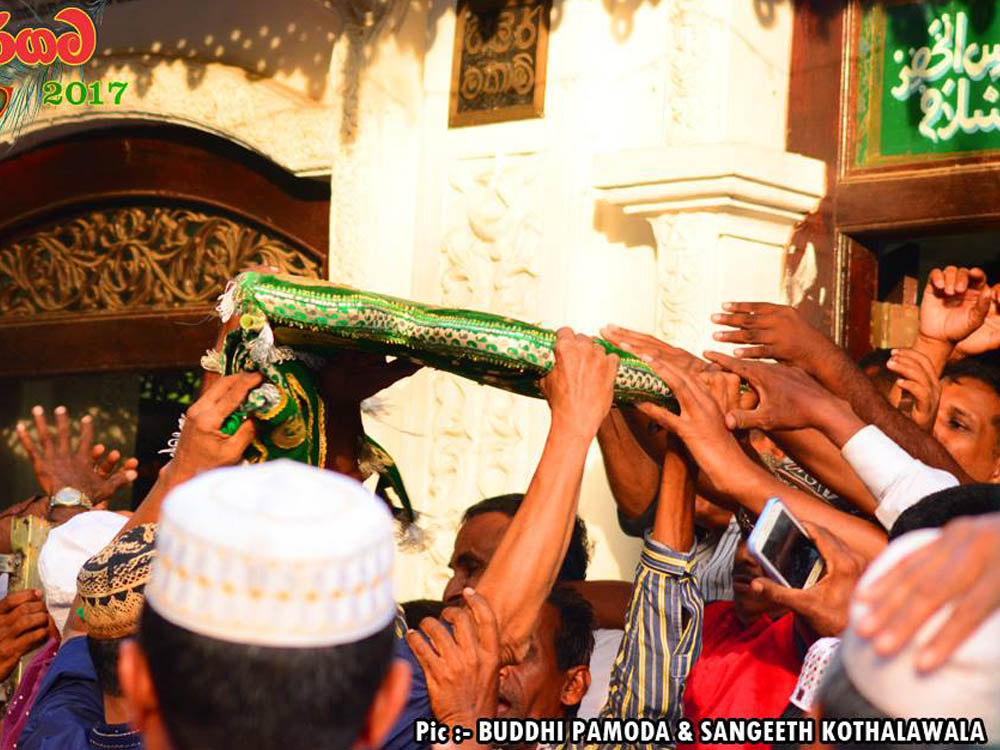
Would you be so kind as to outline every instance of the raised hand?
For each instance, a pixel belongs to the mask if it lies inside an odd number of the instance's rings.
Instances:
[[[833,395],[800,368],[778,364],[744,361],[715,352],[706,352],[706,357],[712,362],[748,381],[758,395],[759,401],[754,409],[732,409],[725,414],[726,426],[732,429],[760,428],[766,431],[815,427],[824,431],[837,445],[841,445],[863,426],[846,402]]]
[[[56,429],[53,437],[42,406],[35,406],[32,410],[38,442],[33,441],[24,422],[19,422],[16,429],[18,437],[32,464],[36,478],[43,492],[50,496],[63,487],[73,487],[84,493],[95,504],[108,499],[118,490],[136,480],[138,461],[132,457],[119,466],[120,453],[115,449],[102,460],[105,450],[103,445],[93,445],[93,419],[87,414],[80,421],[80,431],[76,446],[72,445],[72,433],[69,413],[63,405],[54,410]]]
[[[487,601],[472,589],[466,588],[463,592],[466,608],[449,607],[441,617],[452,626],[451,633],[439,620],[424,618],[419,631],[410,630],[406,635],[407,642],[425,674],[432,711],[437,720],[446,724],[474,727],[478,718],[487,718],[496,716],[501,661],[498,623]]]
[[[637,408],[653,420],[679,437],[710,483],[725,495],[733,489],[729,483],[730,469],[740,463],[749,461],[725,423],[722,412],[707,387],[696,374],[682,369],[667,361],[657,361],[651,365],[656,373],[670,386],[680,406],[680,414],[675,414],[664,408],[651,403],[639,404]]]
[[[913,407],[909,414],[913,421],[926,431],[930,432],[933,428],[941,393],[939,376],[929,356],[916,349],[906,348],[894,350],[886,365],[888,369],[900,376],[895,385],[902,391],[913,397]],[[893,397],[897,393],[894,388]]]
[[[655,360],[665,360],[682,369],[700,373],[708,367],[707,363],[683,349],[673,346],[650,335],[634,331],[610,324],[601,329],[601,335],[608,341],[618,347],[639,357],[645,362],[650,363]]]
[[[558,424],[562,428],[592,439],[611,408],[613,397],[613,390],[619,359],[617,355],[607,353],[603,347],[587,336],[575,333],[569,328],[558,329],[555,347],[555,363],[552,370],[538,384],[550,406],[553,424]]]
[[[255,429],[252,420],[245,420],[233,435],[226,435],[220,430],[227,417],[241,405],[251,390],[260,384],[264,377],[259,373],[242,373],[219,378],[188,408],[173,458],[163,470],[169,475],[172,487],[203,472],[223,466],[237,464],[254,437]]]
[[[948,266],[944,270],[936,269],[931,271],[921,302],[920,311],[920,336],[934,341],[956,343],[970,336],[982,326],[989,312],[992,294],[986,283],[986,276],[983,270],[978,268],[971,269]]]
[[[5,680],[23,656],[46,641],[52,629],[51,620],[45,608],[40,591],[31,589],[9,594],[0,601],[0,680]]]
[[[727,414],[732,410],[747,410],[755,408],[760,399],[752,389],[741,390],[741,378],[733,372],[726,371],[713,362],[710,367],[698,374],[699,380],[704,384],[723,414]]]
[[[802,523],[817,546],[825,564],[825,571],[822,578],[810,588],[798,589],[784,586],[768,578],[758,577],[751,582],[752,589],[773,603],[791,610],[802,617],[817,637],[839,636],[847,626],[849,605],[854,588],[866,565],[865,559],[845,545],[837,536],[822,527],[806,522]]]
[[[733,350],[736,356],[742,358],[768,358],[799,367],[811,372],[831,351],[838,349],[833,342],[807,322],[798,310],[790,306],[761,302],[735,302],[723,304],[724,313],[711,315],[712,322],[732,327],[737,330],[715,332],[712,337],[717,341],[746,344]]]
[[[1000,284],[996,284],[992,287],[991,294],[992,298],[988,313],[982,325],[966,337],[957,343],[954,352],[960,356],[973,356],[1000,348]]]
[[[868,605],[868,613],[857,625],[860,636],[874,639],[874,648],[879,654],[888,655],[898,652],[942,606],[951,601],[955,605],[946,621],[916,653],[916,668],[923,671],[930,671],[941,665],[1000,605],[1000,512],[982,516],[959,518],[947,524],[937,540],[909,554],[883,576],[859,593],[858,599]]]

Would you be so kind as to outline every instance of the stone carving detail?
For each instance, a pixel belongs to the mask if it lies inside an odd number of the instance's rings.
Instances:
[[[673,39],[669,78],[670,84],[666,139],[667,143],[711,142],[717,139],[717,131],[720,126],[721,98],[724,88],[724,71],[719,68],[718,48],[726,42],[717,38],[721,23],[716,0],[673,0],[670,5],[671,34]]]
[[[334,45],[331,58],[331,78],[337,90],[336,122],[331,132],[335,156],[331,161],[330,277],[344,283],[367,287],[364,269],[365,232],[378,220],[380,205],[373,198],[373,165],[380,161],[376,156],[382,131],[377,124],[387,113],[378,109],[371,96],[365,97],[364,75],[375,57],[382,36],[395,32],[405,16],[408,6],[406,0],[348,0],[331,4],[331,9],[337,12],[343,24],[343,32]],[[361,126],[366,122],[372,124],[367,130]]]
[[[504,161],[499,156],[459,164],[451,175],[454,223],[443,242],[439,292],[441,305],[480,309],[537,322],[538,265],[542,221],[533,208],[538,204],[535,184],[536,160],[530,156]],[[474,438],[467,430],[433,428],[434,458],[430,472],[431,493],[447,504],[457,504],[456,510],[475,498],[449,495],[449,487],[485,495],[509,490],[512,479],[519,478],[519,451],[525,439],[523,407],[513,395],[476,386],[450,375],[439,374],[434,377],[453,381],[453,389],[462,396],[449,401],[435,397],[434,410],[451,413],[442,424],[481,424]],[[450,479],[459,470],[476,478],[476,485],[454,485]],[[443,386],[435,383],[435,395]]]
[[[468,458],[467,448],[472,439],[467,427],[467,406],[469,398],[468,385],[457,377],[438,371],[433,374],[431,388],[434,405],[431,430],[434,437],[434,447],[431,454],[430,474],[433,480],[429,489],[429,494],[435,508],[440,508],[459,483],[460,471],[463,461]]]
[[[182,207],[146,206],[122,206],[88,211],[37,229],[0,247],[0,318],[14,322],[24,317],[87,313],[100,314],[209,305],[235,272],[254,262],[278,266],[290,272],[319,278],[323,264],[313,256],[253,226],[222,216]]]
[[[657,335],[668,342],[695,351],[699,351],[700,340],[705,329],[702,300],[703,292],[703,266],[705,253],[714,254],[715,238],[712,233],[712,215],[682,214],[663,214],[649,219],[656,240],[658,274]]]

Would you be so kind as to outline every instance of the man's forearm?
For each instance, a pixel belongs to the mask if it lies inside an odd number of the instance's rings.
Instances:
[[[866,514],[872,514],[877,502],[840,453],[839,448],[815,428],[792,430],[777,430],[771,433],[776,443],[798,463],[810,472],[812,476]]]
[[[191,477],[181,477],[171,460],[162,468],[156,481],[146,496],[128,519],[116,538],[128,530],[137,526],[148,523],[158,523],[163,502],[171,490]]]
[[[362,479],[359,468],[359,440],[364,434],[360,405],[356,403],[327,400],[326,436],[326,458],[324,468],[358,479]]]
[[[654,500],[659,486],[660,473],[658,464],[645,451],[636,439],[619,409],[612,409],[598,431],[597,436],[603,459],[605,471],[613,497],[624,514],[633,518],[640,517]]]
[[[785,485],[764,469],[747,460],[746,464],[733,468],[731,480],[734,487],[739,488],[733,498],[753,513],[759,515],[770,498],[778,496],[798,519],[808,521],[827,528],[836,529],[845,542],[868,559],[872,559],[883,550],[886,544],[886,535],[879,527],[862,519],[837,510],[832,506],[808,494]]]
[[[568,546],[576,513],[586,455],[593,438],[553,421],[540,461],[523,500],[477,587],[477,591],[487,600],[495,614],[500,628],[506,661],[510,660],[514,651],[529,635],[542,605],[554,582]]]
[[[682,452],[684,450],[678,438],[671,436],[662,471],[659,501],[651,537],[657,542],[672,548],[682,553],[688,552],[694,546],[695,495],[695,475]]]
[[[911,455],[929,465],[952,473],[963,484],[972,481],[942,445],[929,434],[920,429],[913,421],[892,407],[878,392],[872,383],[854,364],[841,349],[835,347],[835,354],[832,350],[822,363],[809,370],[829,390],[848,401],[856,415],[864,422],[875,425]]]

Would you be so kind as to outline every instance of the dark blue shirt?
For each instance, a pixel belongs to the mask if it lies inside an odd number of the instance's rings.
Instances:
[[[395,644],[395,657],[406,661],[410,664],[412,673],[410,691],[407,702],[400,716],[382,745],[382,750],[423,750],[431,745],[425,742],[416,743],[413,725],[416,720],[433,718],[425,675],[419,663],[404,638],[397,637]]]
[[[134,730],[127,724],[118,724],[110,725],[102,722],[91,728],[89,735],[89,744],[90,750],[143,750],[143,745],[140,733]]]
[[[89,750],[88,735],[92,726],[104,720],[103,697],[97,682],[96,672],[89,653],[85,637],[78,637],[68,641],[61,647],[45,675],[17,744],[18,750]]]

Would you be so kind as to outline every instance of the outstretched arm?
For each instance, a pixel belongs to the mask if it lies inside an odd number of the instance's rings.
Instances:
[[[754,410],[730,410],[726,415],[726,424],[732,429],[754,427],[769,429],[814,427],[839,449],[844,459],[864,483],[878,503],[873,513],[888,530],[900,512],[932,492],[958,483],[951,474],[928,466],[912,457],[874,426],[866,425],[855,415],[846,402],[830,393],[799,368],[776,364],[742,361],[716,353],[707,353],[719,365],[747,379],[760,395],[760,402]],[[827,523],[818,523],[829,528],[840,528]]]
[[[860,371],[843,350],[806,322],[793,307],[756,302],[725,303],[726,313],[713,315],[713,322],[737,328],[713,334],[716,340],[750,345],[735,349],[738,358],[772,358],[784,363],[799,367],[814,377],[829,390],[847,401],[856,415],[866,423],[876,425],[907,452],[927,464],[948,471],[964,482],[972,481],[941,444],[886,401],[867,377]]]
[[[617,408],[611,410],[598,431],[597,436],[610,489],[620,511],[629,518],[638,518],[646,512],[656,496],[660,478],[660,468],[656,461],[650,457],[639,443],[621,411]]]
[[[540,383],[551,410],[550,430],[540,461],[520,507],[492,558],[477,588],[495,614],[501,630],[505,663],[512,663],[527,640],[541,607],[553,584],[568,546],[577,509],[585,460],[590,445],[611,406],[618,356],[610,355],[590,338],[563,328],[557,333],[554,368]]]
[[[623,639],[611,678],[608,701],[602,712],[602,718],[639,718],[675,720],[681,716],[682,698],[686,678],[701,649],[703,603],[693,577],[694,557],[695,469],[681,442],[673,437],[667,447],[654,526],[648,535],[637,569],[633,596],[630,605]],[[638,744],[640,748],[652,748],[660,745]]]
[[[761,401],[756,411],[731,410],[724,418],[716,403],[703,384],[693,377],[664,362],[657,362],[652,365],[679,398],[683,414],[686,407],[689,414],[682,420],[652,405],[642,405],[642,409],[673,431],[682,439],[699,466],[722,495],[759,514],[769,498],[779,496],[798,518],[838,529],[851,546],[867,557],[872,557],[885,547],[885,534],[872,524],[839,511],[814,497],[786,486],[749,458],[741,449],[729,429],[750,426],[734,421],[731,417],[756,412],[767,406],[766,395],[758,391]],[[845,419],[832,427],[844,441],[860,426]],[[789,427],[807,426],[802,422]],[[756,425],[768,430],[769,425]]]
[[[162,502],[173,488],[201,473],[218,467],[237,464],[256,433],[252,421],[247,419],[232,436],[220,432],[224,421],[245,399],[250,391],[261,383],[264,378],[258,373],[242,373],[214,379],[211,384],[187,411],[174,456],[162,470],[156,482],[124,527],[123,531],[145,523],[158,522]]]
[[[819,431],[813,428],[789,430],[774,430],[769,433],[782,450],[791,456],[814,477],[835,492],[840,497],[868,515],[873,515],[877,502],[860,478],[854,472],[837,447]]]

